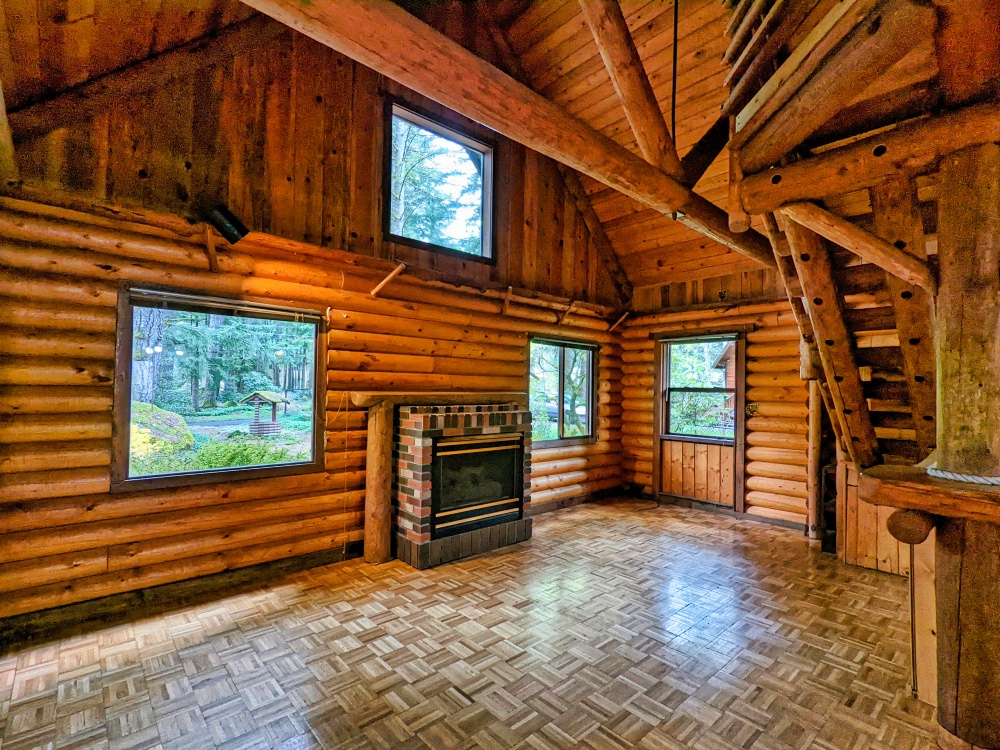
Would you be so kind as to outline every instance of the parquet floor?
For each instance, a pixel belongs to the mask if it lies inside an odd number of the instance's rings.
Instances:
[[[905,580],[839,564],[790,531],[672,507],[639,511],[649,503],[584,505],[536,518],[534,540],[483,556],[419,573],[397,562],[373,568],[354,561],[293,575],[253,591],[164,615],[32,648],[0,660],[0,750],[35,748],[281,748],[548,749],[563,748],[677,750],[904,750],[932,748],[933,710],[908,695],[908,610]]]

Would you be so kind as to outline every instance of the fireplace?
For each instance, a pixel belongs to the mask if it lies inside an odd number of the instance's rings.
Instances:
[[[395,455],[394,494],[395,499],[396,557],[416,567],[425,568],[528,539],[531,535],[530,502],[530,412],[515,403],[472,406],[400,406]]]

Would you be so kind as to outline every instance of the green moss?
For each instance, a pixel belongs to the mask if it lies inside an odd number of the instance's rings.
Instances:
[[[177,413],[165,410],[150,403],[132,402],[130,431],[131,435],[130,450],[131,457],[141,459],[156,455],[161,455],[173,453],[191,448],[195,441],[194,437],[184,418]]]

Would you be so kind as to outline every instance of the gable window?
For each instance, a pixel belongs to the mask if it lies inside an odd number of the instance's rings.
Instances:
[[[491,147],[441,123],[394,103],[389,105],[386,126],[386,157],[384,231],[391,240],[462,257],[492,261],[492,215],[493,151]]]
[[[319,391],[322,318],[316,313],[152,290],[130,289],[121,293],[115,392],[115,446],[112,476],[116,487],[164,486],[321,470],[323,465],[322,432]]]
[[[595,348],[581,344],[537,339],[530,343],[529,360],[529,401],[532,414],[532,440],[538,442],[569,440],[585,440],[593,437],[594,369]]]
[[[664,434],[672,436],[685,436],[730,441],[735,438],[735,418],[737,378],[737,337],[732,335],[707,338],[664,341],[664,358],[665,406],[663,410]]]

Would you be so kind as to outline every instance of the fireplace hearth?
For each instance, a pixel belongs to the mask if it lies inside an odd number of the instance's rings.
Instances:
[[[525,540],[531,536],[530,501],[530,413],[515,403],[472,406],[405,406],[400,408],[395,454],[394,503],[397,557],[415,567],[425,568]]]

